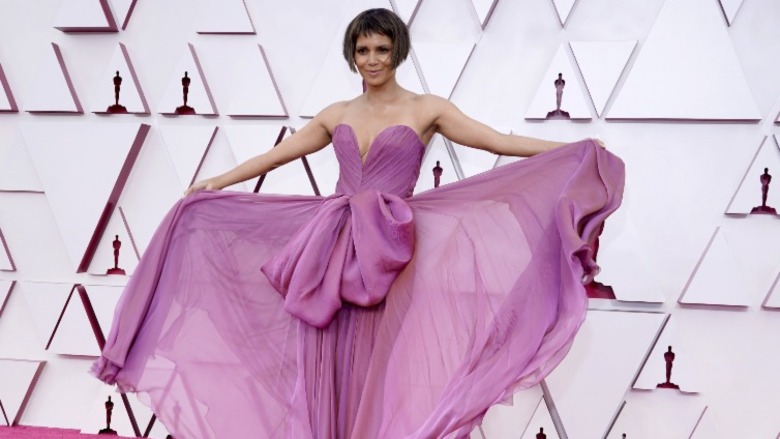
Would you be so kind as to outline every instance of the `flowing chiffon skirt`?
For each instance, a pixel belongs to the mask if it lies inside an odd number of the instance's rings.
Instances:
[[[620,203],[623,187],[623,164],[618,158],[589,141],[576,143],[405,199],[415,218],[414,255],[392,284],[384,301],[371,307],[344,304],[323,330],[304,322],[284,310],[285,299],[259,269],[282,249],[317,213],[325,198],[310,196],[285,196],[203,191],[177,202],[160,225],[119,303],[104,352],[92,371],[102,380],[139,394],[176,438],[416,438],[467,437],[490,406],[542,380],[565,356],[585,315],[587,300],[581,278],[597,272],[590,246],[601,223]],[[321,264],[338,263],[323,256]]]

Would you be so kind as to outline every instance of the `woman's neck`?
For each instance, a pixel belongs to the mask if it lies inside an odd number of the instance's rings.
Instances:
[[[393,79],[377,86],[367,86],[366,90],[363,95],[368,103],[374,105],[379,105],[391,103],[395,101],[403,94],[404,89]]]

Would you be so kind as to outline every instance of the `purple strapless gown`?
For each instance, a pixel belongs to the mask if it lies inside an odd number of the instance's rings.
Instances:
[[[139,394],[177,439],[278,438],[465,438],[492,405],[540,381],[562,360],[583,320],[587,302],[581,278],[596,271],[590,246],[601,223],[621,202],[625,171],[621,160],[590,141],[577,142],[443,187],[412,196],[425,148],[415,131],[406,126],[392,126],[377,135],[363,164],[352,128],[341,124],[334,129],[333,144],[341,169],[335,195],[328,197],[201,192],[179,201],[165,217],[120,299],[103,353],[92,372],[102,380]]]

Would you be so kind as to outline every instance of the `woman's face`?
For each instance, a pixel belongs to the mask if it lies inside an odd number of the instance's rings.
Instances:
[[[360,35],[356,42],[354,58],[357,69],[365,81],[367,86],[378,86],[384,83],[394,76],[395,70],[392,66],[392,59],[393,43],[391,39],[385,35],[374,33],[370,35]]]

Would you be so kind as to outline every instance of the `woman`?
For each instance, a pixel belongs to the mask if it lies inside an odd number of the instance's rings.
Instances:
[[[93,371],[100,379],[141,394],[176,438],[278,437],[291,438],[419,438],[466,437],[491,405],[543,379],[564,357],[585,314],[586,297],[580,281],[596,272],[589,245],[602,221],[619,206],[623,183],[623,163],[592,141],[580,142],[412,197],[426,144],[436,131],[459,143],[506,155],[531,156],[561,144],[499,133],[467,117],[445,99],[406,92],[395,82],[395,69],[409,52],[408,29],[393,12],[377,8],[360,13],[345,31],[344,56],[365,81],[366,92],[353,100],[330,105],[296,134],[269,151],[220,176],[194,184],[163,221],[121,298],[104,352]],[[277,196],[213,191],[256,176],[332,143],[341,167],[335,195],[329,197]]]
[[[434,134],[438,132],[456,143],[490,151],[496,154],[527,157],[563,145],[563,143],[502,134],[466,116],[447,100],[434,95],[418,95],[402,88],[396,81],[395,75],[397,66],[407,58],[411,45],[407,28],[401,19],[387,9],[371,9],[357,16],[348,26],[344,41],[344,56],[352,71],[358,71],[363,78],[366,92],[353,100],[335,103],[322,111],[306,126],[267,153],[248,161],[224,175],[196,183],[187,190],[188,194],[201,189],[220,189],[257,176],[302,156],[319,150],[331,143],[333,133],[337,126],[345,125],[354,130],[360,149],[361,159],[365,161],[372,142],[384,128],[392,126],[406,126],[419,135],[421,142],[426,145]]]

